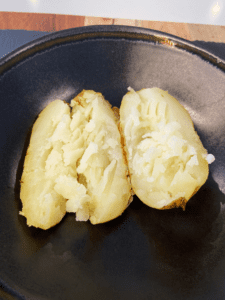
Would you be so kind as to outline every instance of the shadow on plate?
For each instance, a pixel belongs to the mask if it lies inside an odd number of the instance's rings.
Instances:
[[[131,206],[133,216],[138,225],[145,234],[150,243],[155,250],[155,258],[162,273],[166,286],[175,283],[184,290],[189,288],[189,292],[196,288],[200,282],[207,280],[211,277],[217,264],[218,258],[225,255],[223,248],[225,240],[225,235],[223,231],[224,216],[221,208],[225,201],[225,196],[219,189],[217,184],[210,175],[207,181],[201,188],[189,201],[186,206],[186,210],[179,209],[165,210],[158,210],[145,206],[139,199],[135,199]]]
[[[131,205],[135,218],[140,226],[152,236],[156,235],[156,240],[163,240],[170,247],[180,249],[183,244],[182,251],[188,251],[192,248],[200,245],[211,230],[214,222],[220,213],[221,205],[220,207],[220,202],[225,203],[225,196],[219,189],[217,184],[210,174],[208,179],[204,185],[200,189],[188,202],[184,212],[181,208],[168,210],[159,210],[148,207],[142,203],[139,199],[135,199]]]

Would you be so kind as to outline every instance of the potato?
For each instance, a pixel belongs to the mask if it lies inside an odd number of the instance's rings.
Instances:
[[[121,134],[123,135],[130,176],[133,190],[143,203],[151,207],[158,209],[166,209],[176,207],[180,207],[185,208],[187,202],[199,189],[204,184],[207,179],[209,171],[207,159],[213,158],[213,155],[207,155],[207,151],[203,146],[194,128],[190,115],[182,105],[173,97],[166,92],[158,88],[144,89],[137,92],[130,88],[130,91],[123,97],[120,109],[120,122]]]
[[[25,159],[23,172],[21,180],[21,199],[23,206],[21,214],[27,218],[27,225],[47,229],[59,223],[67,211],[76,213],[76,219],[82,221],[90,220],[92,224],[103,223],[118,217],[126,208],[132,199],[131,186],[127,175],[128,171],[121,143],[121,137],[117,126],[118,122],[110,105],[101,94],[93,91],[85,90],[71,101],[72,112],[67,103],[60,100],[56,100],[49,104],[40,114],[33,127],[30,143]]]

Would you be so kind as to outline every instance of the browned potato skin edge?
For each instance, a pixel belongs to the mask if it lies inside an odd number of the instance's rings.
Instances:
[[[163,210],[177,208],[181,207],[183,210],[184,211],[185,211],[186,205],[189,200],[195,195],[200,188],[200,185],[198,188],[197,186],[193,193],[188,200],[186,198],[182,197],[174,201],[169,205],[162,208],[160,209]]]

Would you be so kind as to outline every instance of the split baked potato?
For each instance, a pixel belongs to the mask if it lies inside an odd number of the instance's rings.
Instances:
[[[128,172],[121,143],[121,138],[118,127],[118,121],[110,105],[101,94],[88,90],[84,90],[71,101],[72,112],[68,104],[60,100],[56,100],[50,103],[40,114],[33,127],[30,142],[25,159],[23,172],[21,180],[21,191],[20,195],[23,207],[21,213],[27,220],[27,225],[47,229],[59,223],[67,212],[76,213],[76,220],[89,220],[93,224],[106,222],[120,216],[132,199],[131,186],[128,176]]]
[[[128,87],[129,91],[123,98],[120,109],[112,109],[110,105],[101,94],[90,90],[84,90],[72,100],[70,105],[60,100],[53,101],[41,112],[33,127],[30,142],[25,159],[23,172],[21,180],[21,191],[20,195],[23,206],[20,214],[27,218],[27,225],[47,229],[59,223],[67,212],[76,213],[76,220],[85,221],[89,220],[93,224],[103,223],[120,216],[132,200],[132,194],[135,193],[139,199],[149,206],[158,209],[167,209],[177,207],[185,208],[187,202],[207,180],[209,169],[208,165],[215,159],[203,146],[198,135],[195,130],[190,116],[186,109],[173,97],[159,88],[143,89],[137,92]]]

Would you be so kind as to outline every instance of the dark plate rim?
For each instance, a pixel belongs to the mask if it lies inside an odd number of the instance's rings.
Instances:
[[[37,53],[57,45],[78,41],[101,38],[114,38],[146,41],[164,45],[170,48],[174,48],[189,52],[199,56],[203,59],[206,60],[224,71],[225,71],[225,61],[204,48],[204,47],[197,46],[192,42],[171,34],[160,31],[140,27],[120,25],[95,25],[91,26],[85,26],[53,32],[25,44],[14,50],[0,59],[0,76],[4,74],[8,70],[23,60]]]

